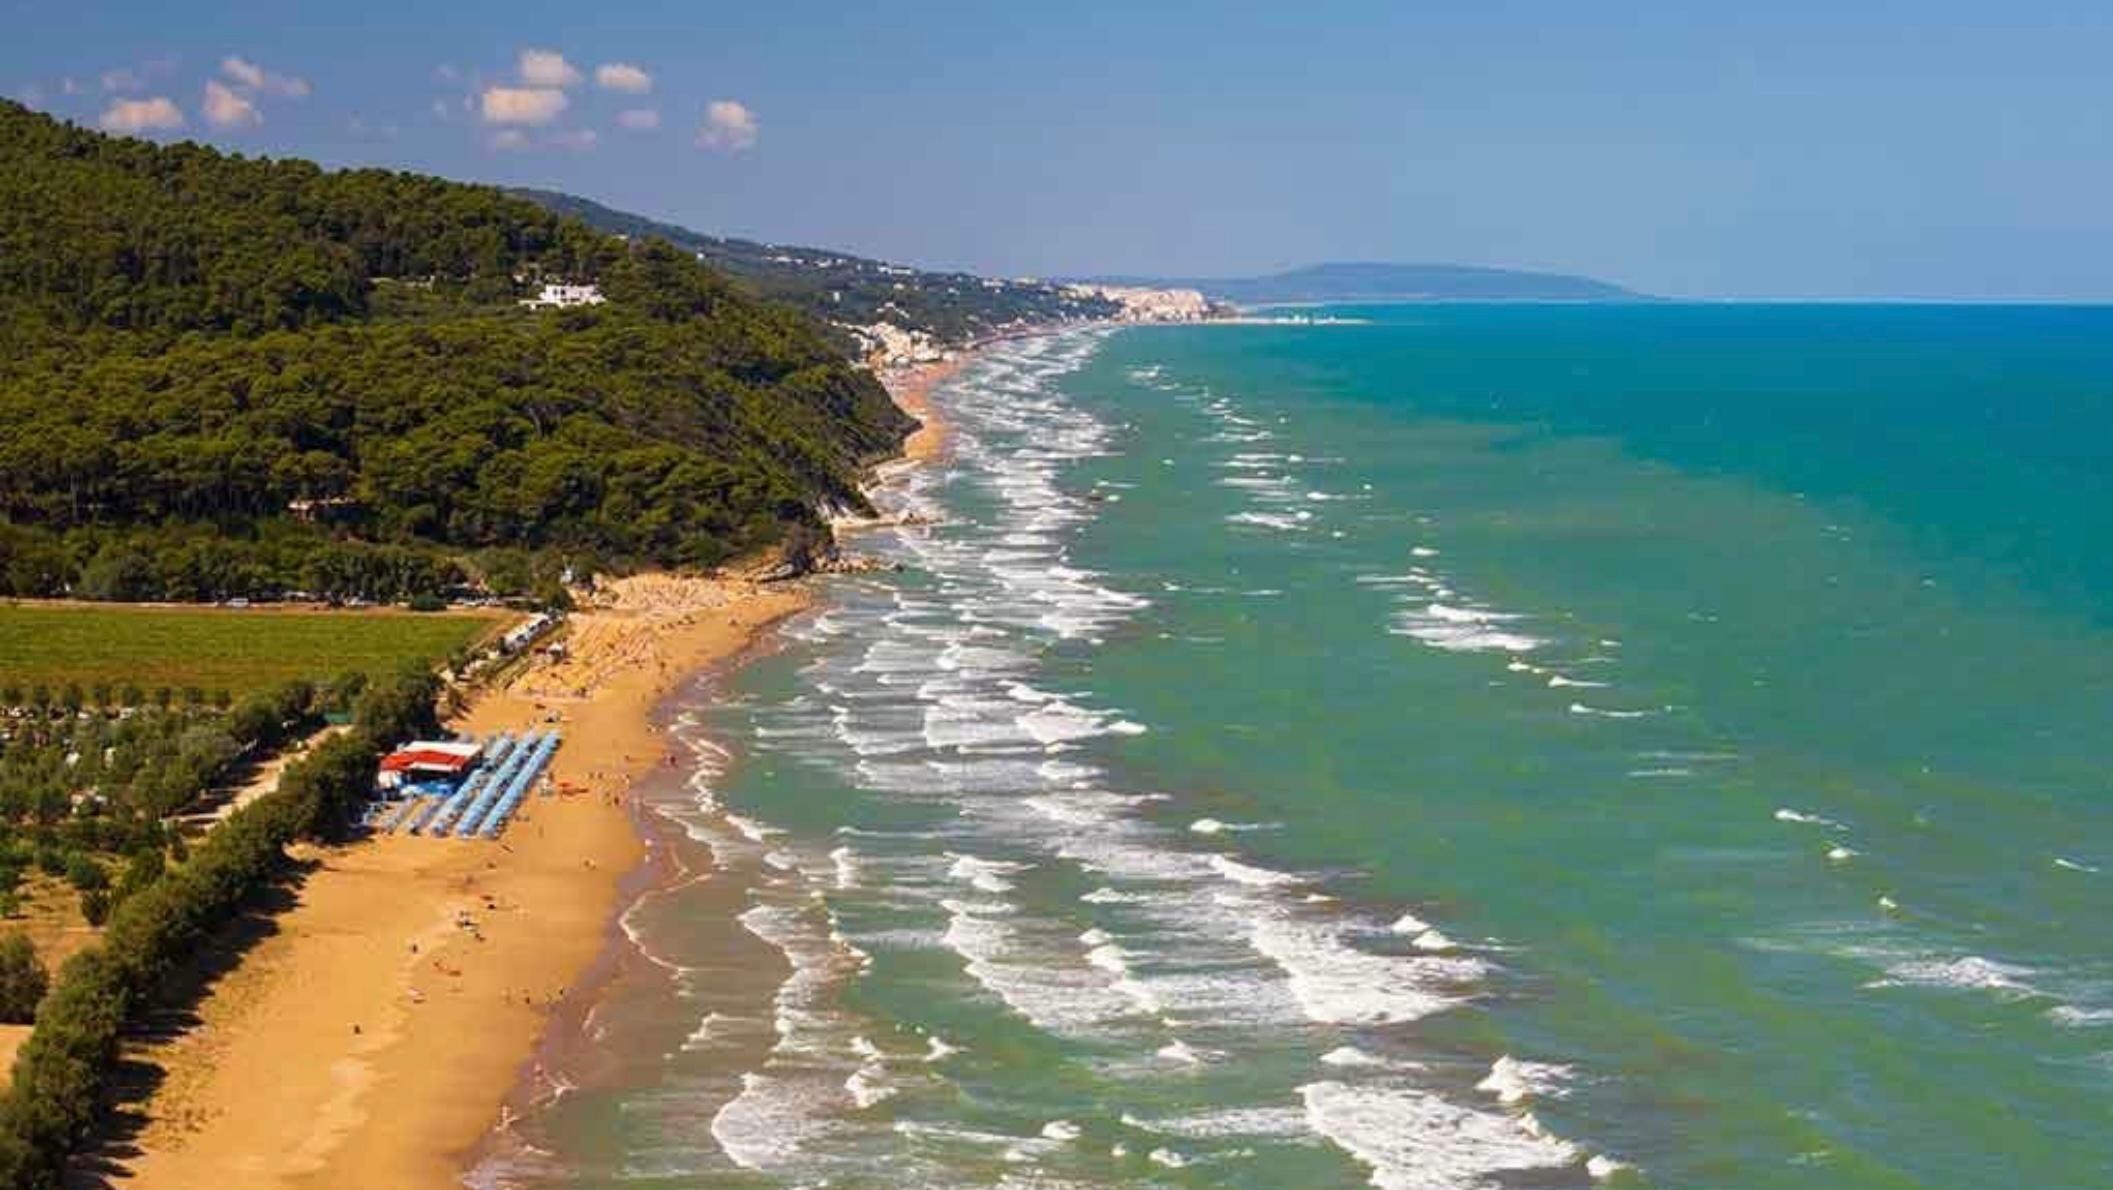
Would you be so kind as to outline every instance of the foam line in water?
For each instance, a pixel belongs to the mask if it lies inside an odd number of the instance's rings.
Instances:
[[[1331,927],[1279,917],[1265,917],[1255,922],[1249,935],[1252,948],[1278,965],[1287,976],[1293,994],[1310,1019],[1320,1023],[1350,1025],[1383,1025],[1419,1019],[1466,1003],[1473,995],[1473,984],[1486,974],[1486,965],[1472,958],[1379,955],[1353,948]]]
[[[1568,1168],[1582,1164],[1586,1155],[1575,1145],[1545,1133],[1531,1117],[1481,1111],[1450,1103],[1429,1092],[1407,1087],[1360,1086],[1325,1080],[1300,1087],[1311,1127],[1371,1169],[1370,1184],[1383,1190],[1451,1190],[1488,1185],[1496,1175]]]

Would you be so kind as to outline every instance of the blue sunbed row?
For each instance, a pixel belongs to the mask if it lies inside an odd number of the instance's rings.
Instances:
[[[511,774],[481,815],[462,824],[461,833],[464,837],[476,835],[488,838],[496,836],[496,826],[504,822],[523,793],[537,777],[557,744],[556,733],[550,733],[543,738],[529,754],[521,767]]]
[[[458,837],[469,837],[490,808],[502,795],[517,773],[533,761],[533,755],[541,746],[543,737],[532,731],[522,736],[508,757],[506,764],[493,771],[489,780],[482,786],[474,800],[467,805],[452,833]]]
[[[476,829],[477,834],[485,838],[496,838],[527,793],[534,780],[539,776],[560,743],[560,733],[553,731],[545,736],[525,767],[513,779],[505,792]]]
[[[488,743],[483,764],[468,777],[457,790],[443,799],[439,807],[419,828],[422,833],[440,836],[447,834],[450,822],[479,795],[480,790],[492,784],[495,772],[509,760],[517,744],[510,736],[501,733]]]
[[[399,802],[383,802],[375,814],[379,824],[378,829],[386,831],[396,831],[402,829],[414,812],[418,811],[425,804],[419,799],[412,798]]]

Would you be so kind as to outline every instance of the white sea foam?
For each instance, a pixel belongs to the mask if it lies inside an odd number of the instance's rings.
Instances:
[[[1204,835],[1215,835],[1227,833],[1240,833],[1273,829],[1272,824],[1231,822],[1205,816],[1194,821],[1187,828],[1193,833]]]
[[[875,1065],[868,1065],[854,1072],[845,1082],[846,1090],[857,1110],[865,1110],[898,1094],[898,1089],[886,1081],[885,1068]]]
[[[1515,615],[1433,601],[1420,607],[1411,606],[1397,612],[1389,629],[1393,634],[1411,637],[1431,647],[1449,651],[1487,651],[1521,653],[1538,649],[1547,643],[1543,639],[1501,627],[1521,618]],[[1450,594],[1443,588],[1434,588],[1432,595]]]
[[[857,887],[860,881],[861,869],[855,852],[848,846],[839,846],[828,853],[835,870],[836,887],[840,890],[848,890]]]
[[[1244,885],[1255,887],[1271,887],[1300,883],[1300,878],[1290,874],[1244,863],[1223,855],[1212,855],[1209,860],[1211,868],[1226,879]]]
[[[1464,1003],[1472,994],[1471,984],[1485,974],[1486,968],[1479,960],[1433,956],[1382,956],[1354,949],[1331,928],[1282,918],[1264,918],[1255,922],[1248,937],[1254,949],[1277,964],[1289,980],[1293,995],[1311,1020],[1329,1024],[1378,1025],[1419,1019]]]
[[[752,819],[732,813],[725,813],[724,819],[751,842],[760,844],[767,842],[770,836],[783,833],[775,828],[769,827]]]
[[[1068,968],[1054,954],[1026,948],[1021,928],[1011,920],[1012,906],[942,901],[951,918],[941,940],[965,960],[965,970],[974,980],[1035,1026],[1065,1035],[1093,1032],[1113,1021],[1138,1013],[1137,1003],[1115,987],[1105,972],[1092,967]]]
[[[1837,829],[1841,824],[1831,819],[1811,813],[1788,808],[1777,808],[1772,815],[1778,821],[1800,824],[1815,825]]]
[[[1659,709],[1617,709],[1596,707],[1574,701],[1567,709],[1573,714],[1618,719],[1638,719],[1652,716],[1661,713]]]
[[[2031,994],[2037,990],[2024,980],[2033,973],[2031,969],[1970,954],[1948,959],[1917,959],[1894,963],[1886,969],[1885,977],[1865,985],[1872,988],[1920,986],[1995,991],[2018,994]]]
[[[823,1109],[815,1103],[813,1093],[800,1082],[750,1072],[741,1075],[742,1090],[713,1116],[710,1132],[724,1154],[736,1164],[750,1170],[769,1171],[796,1167],[807,1147],[830,1136],[839,1127],[822,1114]]]
[[[1289,513],[1281,513],[1258,511],[1245,511],[1227,515],[1226,521],[1233,524],[1254,526],[1281,532],[1294,532],[1304,529],[1313,516],[1305,509]]]
[[[1559,1098],[1567,1094],[1567,1082],[1575,1072],[1570,1066],[1557,1064],[1522,1061],[1507,1054],[1496,1059],[1487,1075],[1476,1084],[1476,1089],[1493,1094],[1502,1104],[1511,1105],[1533,1099]]]
[[[1047,649],[1087,650],[1146,604],[1067,560],[1071,532],[1098,514],[1068,473],[1076,460],[1107,450],[1114,434],[1043,383],[1063,352],[999,349],[1008,371],[978,376],[956,410],[955,470],[908,472],[899,481],[944,528],[901,526],[879,531],[920,575],[894,592],[890,580],[848,582],[803,675],[813,701],[782,711],[758,705],[758,723],[782,754],[819,757],[861,788],[917,817],[916,827],[860,834],[856,846],[797,848],[806,870],[788,870],[765,893],[776,902],[814,896],[783,932],[840,942],[803,962],[838,979],[855,966],[820,897],[881,906],[911,922],[938,908],[945,924],[861,925],[860,942],[881,953],[940,944],[960,956],[965,976],[1041,1031],[1090,1040],[1114,1067],[1176,1085],[1188,1067],[1245,1051],[1222,1040],[1225,1025],[1262,1026],[1338,1041],[1307,1022],[1361,1026],[1413,1020],[1474,998],[1487,969],[1480,960],[1435,949],[1450,940],[1409,914],[1389,940],[1315,889],[1317,881],[1211,851],[1256,824],[1140,813],[1135,800],[1107,791],[1116,773],[1085,762],[1113,737],[1145,730],[1078,688],[1055,694],[1039,666]],[[817,1161],[823,1149],[871,1157],[872,1115],[851,1116],[897,1095],[924,1106],[919,1089],[958,1071],[889,1058],[857,1032],[836,984],[799,975],[779,999],[780,1049],[727,1121],[761,1123],[766,1102],[788,1111],[787,1158],[757,1162],[787,1184],[835,1183],[846,1167]],[[1542,645],[1524,617],[1479,606],[1421,567],[1367,584],[1399,599],[1394,627],[1434,648],[1519,654]],[[897,1124],[896,1136],[921,1138],[900,1172],[905,1184],[956,1184],[962,1145],[978,1145],[977,1169],[1000,1156],[1021,1164],[1001,1185],[1062,1184],[1077,1126],[1054,1119],[1027,1136]],[[1326,527],[1335,504],[1263,444],[1213,476],[1237,480],[1240,525],[1288,531]],[[1311,1093],[1303,1109],[1236,1108],[1157,1122],[1167,1145],[1129,1144],[1165,1168],[1237,1159],[1219,1146],[1190,1150],[1186,1138],[1310,1136]],[[1340,1044],[1323,1059],[1333,1075],[1383,1099],[1420,1068]],[[1082,872],[1101,884],[1067,909],[1026,896],[1015,885],[1060,884]],[[1225,406],[1222,426],[1258,443],[1271,432]],[[970,517],[939,499],[952,483],[971,484],[978,501]],[[818,1119],[843,1127],[840,1146],[814,1137]],[[928,1036],[927,1062],[944,1062],[952,1047]]]
[[[1141,902],[1148,899],[1143,894],[1125,892],[1109,887],[1104,886],[1082,894],[1079,899],[1083,902],[1093,904],[1120,904]]]
[[[949,877],[969,884],[981,892],[999,894],[1012,890],[1016,885],[1007,877],[1027,870],[1029,865],[1008,861],[987,860],[967,855],[949,855],[953,861],[948,870]]]
[[[1525,1117],[1476,1110],[1449,1103],[1429,1092],[1405,1087],[1364,1087],[1329,1081],[1300,1087],[1311,1127],[1372,1169],[1370,1184],[1380,1190],[1456,1190],[1487,1185],[1492,1175],[1509,1172],[1575,1167],[1585,1156],[1574,1144],[1546,1134]]]
[[[714,1011],[706,1014],[685,1038],[681,1048],[687,1052],[709,1048],[721,1043],[724,1035],[735,1021],[733,1017]]]
[[[1254,1107],[1232,1106],[1178,1116],[1143,1118],[1126,1114],[1122,1121],[1129,1127],[1165,1136],[1194,1140],[1212,1140],[1224,1138],[1267,1138],[1305,1142],[1311,1135],[1302,1109],[1288,1106]]]
[[[1413,938],[1411,944],[1420,950],[1431,952],[1448,952],[1458,949],[1458,944],[1435,928],[1424,931]]]
[[[1156,1052],[1158,1057],[1171,1061],[1192,1065],[1201,1064],[1203,1060],[1199,1053],[1185,1042],[1177,1039],[1159,1048]]]

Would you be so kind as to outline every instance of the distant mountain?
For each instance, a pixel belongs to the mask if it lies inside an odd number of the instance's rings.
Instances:
[[[1262,277],[1224,278],[1096,278],[1110,284],[1195,288],[1212,298],[1242,304],[1305,302],[1465,300],[1614,302],[1651,300],[1643,295],[1604,281],[1580,276],[1472,266],[1436,264],[1323,263]]]
[[[1111,316],[1119,311],[1113,302],[1069,294],[1060,285],[1036,281],[993,279],[962,272],[932,272],[825,249],[779,245],[711,235],[608,207],[576,195],[521,187],[508,192],[560,215],[576,217],[596,229],[637,239],[658,237],[696,255],[700,261],[741,279],[764,296],[795,305],[824,320],[845,326],[865,326],[885,322],[907,331],[923,331],[942,343],[962,343],[1020,326]]]

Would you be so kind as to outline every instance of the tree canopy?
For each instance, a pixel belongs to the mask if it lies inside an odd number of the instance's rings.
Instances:
[[[0,594],[194,598],[308,593],[393,599],[462,582],[472,550],[559,552],[609,566],[707,564],[773,540],[829,503],[857,505],[857,468],[892,449],[911,425],[871,377],[847,363],[808,315],[755,297],[664,241],[617,238],[490,188],[383,170],[327,171],[305,161],[242,158],[190,143],[167,146],[103,136],[0,102]],[[600,285],[606,304],[549,312],[520,306],[547,279]]]

